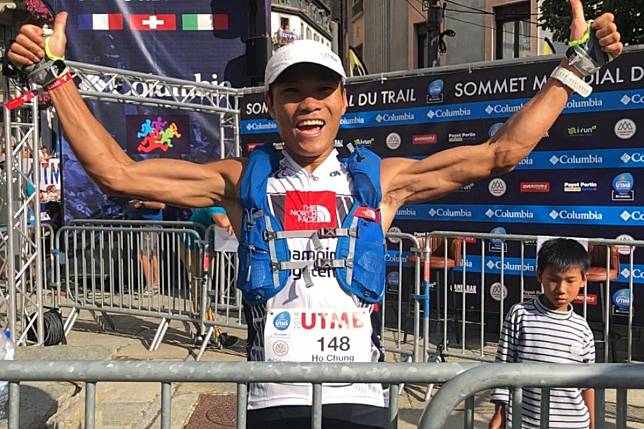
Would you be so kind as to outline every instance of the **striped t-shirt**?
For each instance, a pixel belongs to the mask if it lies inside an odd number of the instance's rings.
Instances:
[[[519,363],[595,363],[595,351],[593,334],[584,318],[573,312],[572,305],[567,312],[559,312],[548,309],[540,301],[538,297],[530,301],[523,302],[513,306],[505,318],[496,355],[496,362]],[[550,392],[550,401],[549,428],[589,428],[590,421],[589,412],[583,399],[579,388],[552,388]],[[523,388],[523,428],[540,428],[540,410],[541,388]],[[506,403],[508,426],[511,424],[512,406],[511,394],[509,388],[496,388],[492,390],[491,401]]]

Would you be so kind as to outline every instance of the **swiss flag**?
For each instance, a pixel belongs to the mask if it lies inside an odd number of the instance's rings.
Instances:
[[[130,29],[138,31],[171,31],[176,30],[176,15],[172,14],[154,14],[150,15],[146,14],[129,15],[130,23]]]

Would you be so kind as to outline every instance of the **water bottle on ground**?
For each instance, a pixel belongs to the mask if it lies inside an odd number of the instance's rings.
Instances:
[[[15,348],[9,330],[7,330],[0,334],[0,357],[4,360],[13,360],[15,355]],[[7,415],[8,389],[8,385],[7,381],[0,381],[0,419],[5,419]]]

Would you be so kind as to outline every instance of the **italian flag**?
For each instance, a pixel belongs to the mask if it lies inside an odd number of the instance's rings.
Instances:
[[[99,31],[123,30],[123,14],[80,14],[78,17],[78,26],[80,30]]]
[[[201,31],[224,30],[228,30],[228,14],[182,14],[182,27],[184,31]]]

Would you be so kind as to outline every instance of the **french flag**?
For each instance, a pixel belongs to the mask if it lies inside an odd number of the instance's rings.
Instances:
[[[99,31],[104,31],[123,30],[124,27],[123,22],[123,14],[82,14],[78,16],[78,25],[80,30]]]

